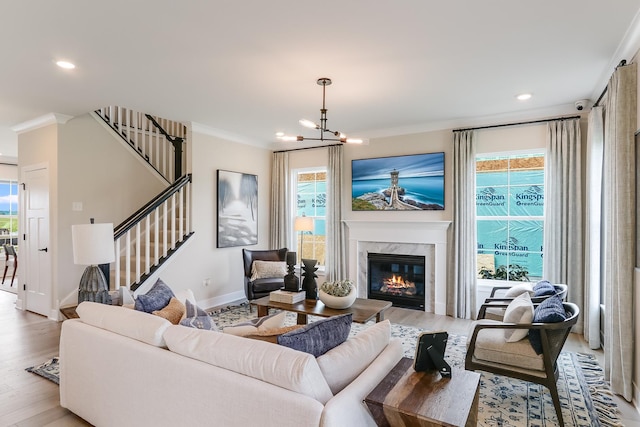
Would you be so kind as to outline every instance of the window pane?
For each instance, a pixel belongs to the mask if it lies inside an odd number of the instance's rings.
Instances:
[[[517,186],[510,186],[509,203],[509,214],[512,216],[544,216],[544,191],[543,187],[539,185]]]
[[[508,187],[476,187],[476,211],[477,216],[504,216],[508,215],[508,208],[507,203],[508,191]]]

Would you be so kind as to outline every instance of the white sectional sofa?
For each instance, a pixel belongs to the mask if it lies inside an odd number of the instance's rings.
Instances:
[[[366,426],[375,424],[363,400],[403,356],[400,341],[391,339],[389,321],[376,324],[319,357],[267,342],[220,333],[173,325],[163,318],[121,307],[85,302],[77,308],[80,318],[63,322],[60,343],[60,404],[96,426],[174,426],[181,425],[302,427],[307,426]]]

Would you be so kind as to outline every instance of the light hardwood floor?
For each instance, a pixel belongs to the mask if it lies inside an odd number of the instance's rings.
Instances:
[[[0,426],[47,427],[88,426],[86,422],[59,405],[58,386],[24,370],[27,367],[39,364],[58,355],[58,346],[61,324],[35,314],[15,309],[16,294],[0,291]],[[386,318],[395,323],[432,330],[446,330],[451,334],[466,335],[469,325],[469,321],[393,307],[386,312]],[[631,405],[621,399],[616,399],[622,413],[624,425],[631,426],[640,426],[640,416]],[[603,353],[589,350],[581,338],[573,333],[566,345],[568,351],[593,353],[602,361]]]

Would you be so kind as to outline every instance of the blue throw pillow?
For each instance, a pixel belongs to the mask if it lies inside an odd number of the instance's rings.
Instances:
[[[167,306],[171,298],[175,296],[171,289],[160,279],[158,279],[151,289],[145,294],[138,296],[135,301],[135,309],[149,313],[160,310]]]
[[[534,314],[533,323],[555,323],[564,321],[567,317],[564,308],[562,300],[559,296],[555,295],[546,299],[535,309]],[[531,329],[529,332],[529,339],[532,346],[538,355],[543,353],[541,339],[541,334],[539,329]]]
[[[534,285],[533,289],[534,293],[533,297],[539,297],[543,296],[554,295],[557,293],[556,288],[548,281],[544,280],[539,282]]]
[[[219,331],[219,330],[214,320],[202,309],[188,300],[187,299],[185,303],[186,309],[186,316],[180,323],[180,325],[195,328],[215,331]]]
[[[320,320],[309,324],[301,328],[278,336],[277,341],[278,344],[311,354],[318,357],[342,343],[346,340],[349,334],[352,322],[352,313],[336,316]]]

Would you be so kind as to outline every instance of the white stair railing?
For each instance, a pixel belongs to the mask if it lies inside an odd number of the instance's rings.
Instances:
[[[176,176],[176,170],[186,171],[186,163],[185,156],[181,156],[177,165],[175,155],[176,151],[173,140],[178,139],[182,142],[186,140],[187,134],[186,126],[182,123],[162,118],[154,117],[119,106],[107,106],[94,111],[143,158],[170,183],[175,181],[180,176]],[[156,124],[162,128],[160,130]]]
[[[191,175],[186,175],[160,194],[128,219],[116,227],[114,234],[116,257],[111,285],[112,289],[118,289],[124,287],[134,290],[139,286],[176,250],[193,234],[191,219],[190,203],[191,197]]]

